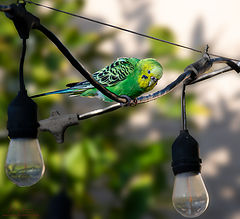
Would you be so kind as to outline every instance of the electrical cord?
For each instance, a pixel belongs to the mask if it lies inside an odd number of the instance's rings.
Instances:
[[[90,18],[76,14],[69,12],[65,11],[55,8],[45,5],[33,2],[34,1],[25,0],[24,2],[45,8],[52,10],[69,15],[75,17],[86,20],[92,22],[102,25],[117,29],[123,31],[137,35],[143,37],[158,41],[169,44],[175,46],[190,50],[195,52],[203,54],[205,52],[200,50],[187,46],[172,42],[162,39],[145,34],[141,33],[128,29],[118,26],[103,22]],[[224,58],[239,62],[240,60],[234,58],[230,58],[226,57],[211,53],[207,53],[210,55],[216,57]]]
[[[19,77],[20,87],[20,91],[26,91],[26,90],[24,82],[24,78],[23,71],[24,63],[26,52],[26,39],[24,39],[26,38],[22,39],[22,52],[20,61],[19,70]]]

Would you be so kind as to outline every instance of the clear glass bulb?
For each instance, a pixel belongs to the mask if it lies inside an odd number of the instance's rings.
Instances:
[[[8,177],[12,182],[21,187],[30,186],[38,182],[41,178],[45,170],[45,168],[42,156],[38,139],[16,138],[18,139],[11,139],[8,150],[7,157],[5,165],[5,170]]]
[[[191,218],[200,216],[207,208],[209,203],[209,198],[208,193],[205,186],[200,173],[188,172],[184,173],[178,174],[175,177],[175,179],[172,198],[174,208],[179,212],[182,216]]]

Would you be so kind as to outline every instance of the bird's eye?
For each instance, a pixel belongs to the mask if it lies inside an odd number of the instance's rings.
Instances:
[[[150,74],[150,72],[152,71],[148,70],[148,74]]]

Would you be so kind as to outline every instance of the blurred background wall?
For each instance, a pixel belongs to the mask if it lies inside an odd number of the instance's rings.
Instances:
[[[17,70],[21,44],[11,23],[1,13],[0,22],[0,98],[1,132],[0,205],[0,215],[23,214],[28,208],[32,213],[27,218],[38,218],[118,219],[176,219],[181,218],[172,207],[171,200],[173,177],[170,166],[171,158],[171,145],[180,130],[180,88],[160,99],[147,104],[129,109],[122,109],[112,113],[84,121],[79,126],[68,128],[64,145],[57,145],[53,137],[47,133],[40,133],[40,141],[46,167],[46,173],[39,183],[29,188],[18,188],[7,179],[4,172],[4,163],[8,142],[5,129],[7,119],[6,115],[8,102],[17,92]],[[240,36],[238,29],[239,11],[240,2],[236,0],[222,1],[198,1],[116,0],[112,1],[108,0],[75,0],[69,1],[60,0],[56,1],[38,1],[40,2],[61,9],[70,11],[109,23],[203,50],[208,43],[211,52],[235,58],[240,58],[238,49]],[[210,204],[206,212],[198,218],[235,219],[240,218],[240,201],[239,148],[240,116],[239,109],[240,103],[239,76],[232,72],[188,88],[187,105],[189,132],[198,140],[203,161],[202,173],[210,198]],[[199,58],[197,54],[168,45],[74,18],[34,6],[28,5],[28,9],[39,16],[44,24],[56,34],[91,73],[110,63],[119,57],[154,57],[163,65],[164,75],[156,89],[161,89],[180,74],[187,65]],[[44,38],[42,34],[33,31],[29,43],[25,69],[27,87],[30,94],[63,88],[65,84],[83,79],[59,53],[53,45]],[[48,117],[51,110],[57,109],[65,113],[76,112],[82,113],[93,109],[102,107],[107,105],[96,99],[76,98],[55,95],[36,100],[39,106],[39,120]],[[7,216],[11,218],[26,218],[22,216]]]

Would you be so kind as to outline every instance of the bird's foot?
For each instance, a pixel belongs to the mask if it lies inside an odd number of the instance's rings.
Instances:
[[[133,99],[126,95],[121,95],[121,97],[123,97],[128,101],[126,103],[122,103],[123,106],[132,106],[130,107],[135,106],[137,105],[137,99],[135,98]]]

